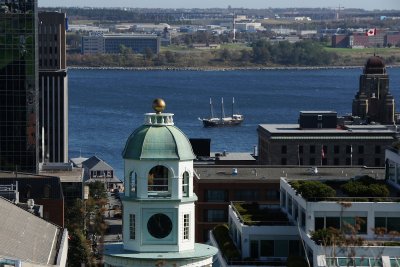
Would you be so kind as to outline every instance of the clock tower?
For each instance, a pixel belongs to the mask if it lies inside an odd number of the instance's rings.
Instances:
[[[194,203],[198,198],[193,192],[193,161],[195,157],[188,139],[181,130],[174,126],[172,113],[163,113],[165,106],[163,99],[156,99],[153,103],[154,113],[146,113],[144,124],[138,128],[129,136],[122,154],[124,159],[124,166],[125,192],[121,199],[123,204],[123,242],[107,245],[104,252],[105,266],[211,266],[213,256],[217,253],[217,249],[208,245],[194,243],[195,224]]]

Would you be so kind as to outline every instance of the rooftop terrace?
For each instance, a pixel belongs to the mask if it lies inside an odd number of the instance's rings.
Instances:
[[[286,214],[281,211],[279,205],[270,205],[258,203],[236,202],[231,202],[231,207],[236,213],[239,219],[242,223],[246,225],[269,226],[279,225],[280,226],[289,225],[293,225],[289,220]]]
[[[308,201],[338,201],[365,202],[400,202],[399,192],[384,180],[373,178],[367,175],[362,176],[357,176],[348,180],[323,179],[303,180],[293,180],[289,181],[290,186],[305,199]]]

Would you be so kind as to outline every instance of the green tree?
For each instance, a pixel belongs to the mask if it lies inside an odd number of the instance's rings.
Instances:
[[[90,245],[88,241],[83,234],[79,229],[69,230],[69,236],[68,259],[68,266],[75,267],[80,267],[83,262],[86,266],[92,266],[91,253]]]

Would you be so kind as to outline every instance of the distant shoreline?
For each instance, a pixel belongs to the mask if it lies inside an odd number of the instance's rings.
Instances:
[[[365,67],[363,66],[324,66],[302,67],[95,67],[73,66],[69,66],[68,69],[77,70],[121,70],[144,71],[256,71],[279,70],[313,70],[336,69],[356,69]],[[399,68],[400,65],[390,65],[386,68]]]

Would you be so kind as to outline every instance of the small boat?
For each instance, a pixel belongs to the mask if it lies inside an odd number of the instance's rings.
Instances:
[[[235,126],[239,125],[243,122],[244,118],[244,116],[240,114],[235,114],[234,111],[234,97],[232,100],[232,114],[230,117],[226,117],[225,114],[224,110],[223,97],[221,100],[221,117],[214,117],[212,102],[211,97],[210,99],[210,118],[199,118],[203,123],[204,128],[205,127],[218,127]]]

